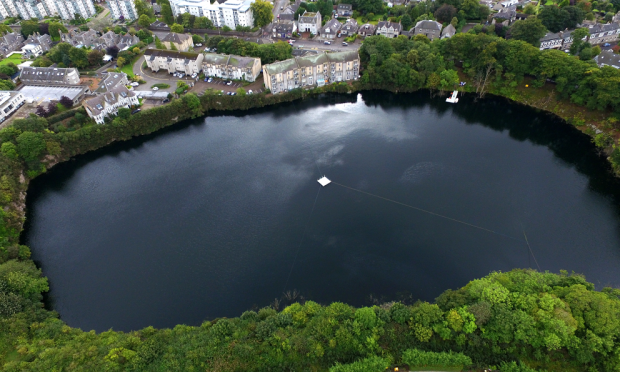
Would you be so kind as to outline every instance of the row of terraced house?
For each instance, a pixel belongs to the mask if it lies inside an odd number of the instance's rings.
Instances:
[[[276,93],[306,86],[320,86],[334,82],[356,80],[359,76],[360,59],[357,51],[344,52],[324,53],[310,56],[298,57],[270,64],[263,66],[264,80],[265,85],[272,93]],[[163,70],[169,73],[181,72],[186,74],[203,73],[207,76],[236,80],[255,81],[261,72],[261,62],[260,58],[210,53],[197,53],[152,49],[146,49],[145,56],[147,65],[152,71],[157,72]]]
[[[583,39],[588,42],[593,45],[617,42],[620,37],[620,22],[615,21],[607,24],[584,24],[577,27],[582,28],[587,28],[590,35]],[[575,30],[567,30],[556,33],[548,32],[540,41],[540,50],[551,49],[557,49],[567,51],[569,50],[574,40],[573,39],[572,34]]]

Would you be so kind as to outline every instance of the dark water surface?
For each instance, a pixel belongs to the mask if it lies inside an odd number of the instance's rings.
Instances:
[[[281,295],[298,252],[287,289],[297,289],[306,297],[322,303],[341,301],[357,305],[366,305],[368,296],[394,298],[398,292],[410,291],[414,298],[432,300],[447,288],[456,288],[491,271],[530,266],[522,229],[526,232],[541,270],[565,269],[583,273],[598,286],[620,284],[619,186],[586,136],[548,116],[494,98],[475,102],[466,97],[456,105],[445,104],[444,98],[428,99],[428,92],[397,96],[381,92],[347,96],[331,96],[232,115],[203,118],[149,136],[114,145],[61,165],[33,182],[28,195],[29,221],[22,240],[33,249],[33,256],[51,282],[50,303],[69,325],[89,330],[132,330],[147,326],[168,327],[181,323],[196,325],[206,319],[224,316],[233,317],[254,306],[265,306]],[[323,173],[338,183],[461,220],[516,238],[511,239],[382,200],[333,184],[319,190],[317,180]],[[316,196],[316,204],[301,247],[300,241]]]

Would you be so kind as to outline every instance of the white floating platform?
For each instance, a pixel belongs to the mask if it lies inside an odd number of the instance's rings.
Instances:
[[[446,99],[446,102],[451,103],[456,103],[458,102],[458,98],[457,97],[458,91],[455,90],[450,97]]]
[[[321,186],[325,187],[327,185],[332,182],[332,181],[327,178],[325,176],[318,180],[317,180]]]

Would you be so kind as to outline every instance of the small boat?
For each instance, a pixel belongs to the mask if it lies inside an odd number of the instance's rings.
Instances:
[[[455,90],[450,97],[446,99],[446,102],[452,103],[456,103],[458,102],[458,98],[457,97],[458,92],[459,91]]]
[[[321,185],[322,186],[324,187],[330,183],[331,183],[331,179],[330,181],[327,177],[323,176],[321,179],[317,180]]]

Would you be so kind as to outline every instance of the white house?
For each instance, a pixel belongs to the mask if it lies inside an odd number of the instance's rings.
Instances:
[[[130,91],[122,84],[111,90],[92,99],[85,101],[83,104],[87,113],[97,124],[104,124],[104,118],[110,115],[116,115],[120,107],[128,108],[139,103],[138,99],[134,92]]]
[[[17,109],[23,105],[25,101],[25,97],[21,93],[17,91],[0,91],[0,123],[4,122],[7,118],[11,116]]]
[[[176,51],[152,49],[147,49],[144,54],[147,65],[151,70],[156,72],[163,69],[170,73],[181,72],[188,74],[199,73],[202,68],[202,62],[205,56],[201,53],[195,53]]]
[[[320,12],[316,12],[316,13],[304,11],[304,13],[298,17],[298,24],[297,29],[298,27],[299,32],[309,32],[316,35],[321,30],[322,20]]]
[[[203,71],[205,75],[228,79],[243,80],[252,82],[256,80],[261,70],[261,62],[260,58],[245,57],[233,55],[227,55],[211,53],[206,53],[202,63]]]

